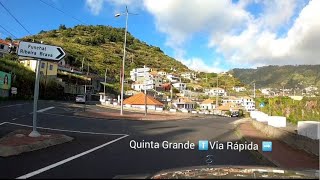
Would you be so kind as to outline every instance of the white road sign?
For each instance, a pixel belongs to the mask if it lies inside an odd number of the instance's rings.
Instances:
[[[18,55],[20,56],[37,58],[39,59],[43,59],[59,61],[65,56],[65,53],[61,47],[48,45],[21,41],[19,45],[18,51]]]

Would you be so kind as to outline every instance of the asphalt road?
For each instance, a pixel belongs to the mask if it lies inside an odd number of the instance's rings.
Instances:
[[[119,175],[138,174],[150,174],[161,170],[174,168],[204,165],[207,165],[207,155],[212,155],[212,165],[219,165],[270,166],[270,164],[265,164],[258,159],[250,151],[213,150],[205,151],[193,150],[136,149],[130,148],[130,141],[134,140],[138,142],[145,141],[149,141],[160,142],[164,141],[175,142],[186,142],[188,141],[196,143],[200,140],[206,140],[217,141],[224,143],[229,141],[236,142],[240,142],[240,138],[236,136],[233,123],[237,118],[216,117],[201,119],[153,122],[149,121],[119,120],[109,120],[76,116],[72,115],[76,112],[83,111],[83,105],[64,102],[44,101],[40,101],[37,109],[43,109],[49,107],[54,107],[54,108],[38,114],[38,126],[44,128],[52,128],[50,129],[37,129],[41,132],[62,133],[75,138],[72,142],[40,150],[6,158],[0,158],[0,178],[16,178],[22,176],[33,178],[112,178]],[[0,137],[16,129],[31,129],[20,125],[32,125],[32,101],[25,102],[4,102],[0,103]],[[105,109],[91,105],[86,107],[102,111]]]

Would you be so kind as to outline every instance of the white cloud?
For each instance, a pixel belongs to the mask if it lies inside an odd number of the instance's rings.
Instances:
[[[101,11],[103,8],[105,2],[110,4],[114,6],[116,8],[115,11],[124,11],[123,9],[119,9],[124,7],[122,6],[126,6],[124,5],[130,6],[130,10],[134,10],[138,8],[142,4],[142,0],[86,0],[86,4],[87,6],[94,15],[99,15]]]
[[[223,1],[201,0],[163,0],[159,1],[149,0],[144,0],[144,5],[147,11],[149,11],[154,17],[156,22],[156,26],[159,31],[168,34],[167,45],[174,48],[181,47],[185,42],[191,38],[193,34],[200,31],[211,32],[212,30],[222,32],[228,29],[239,27],[244,20],[248,19],[248,13],[232,3],[231,1]]]
[[[186,59],[176,58],[180,61],[190,69],[197,71],[204,72],[213,72],[217,73],[227,71],[227,70],[220,67],[220,61],[219,59],[212,61],[212,63],[208,65],[208,63],[205,63],[203,59],[197,57],[193,57],[189,59]]]
[[[320,43],[320,34],[319,36],[320,28],[320,11],[316,8],[320,6],[320,1],[314,0],[304,7],[288,32],[285,36],[281,38],[277,37],[277,32],[272,31],[272,28],[268,29],[265,29],[263,24],[264,20],[256,22],[257,21],[251,21],[247,28],[239,35],[234,35],[226,33],[220,38],[212,38],[209,46],[214,47],[218,50],[217,51],[223,54],[227,60],[235,66],[240,66],[246,64],[252,66],[272,64],[277,64],[281,65],[286,64],[319,64],[320,52],[319,53]],[[280,20],[283,22],[287,21],[289,16]],[[274,25],[278,25],[277,21]]]
[[[86,0],[86,5],[94,15],[98,15],[102,9],[104,1],[105,0]]]

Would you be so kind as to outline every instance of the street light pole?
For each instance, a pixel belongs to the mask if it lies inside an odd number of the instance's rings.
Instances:
[[[126,21],[125,32],[124,47],[124,51],[122,63],[121,80],[121,106],[120,115],[123,115],[123,103],[124,87],[124,70],[125,66],[123,65],[125,65],[126,49],[126,40],[127,34],[128,18],[128,9],[126,5],[126,13],[125,11],[126,17]],[[115,17],[118,17],[122,14],[116,14]]]
[[[106,90],[106,86],[107,72],[107,67],[105,73],[105,78],[104,91],[104,98],[105,100]]]
[[[218,108],[218,73],[217,75],[217,89],[216,93],[217,91],[216,96],[216,108]]]

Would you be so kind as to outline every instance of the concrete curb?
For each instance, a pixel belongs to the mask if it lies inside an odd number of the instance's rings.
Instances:
[[[22,153],[27,152],[33,151],[46,148],[51,146],[55,146],[56,145],[61,144],[72,141],[73,139],[74,138],[64,135],[60,135],[59,137],[52,139],[45,140],[40,142],[37,142],[32,144],[16,146],[10,146],[0,145],[0,157],[6,157],[16,155],[18,155]]]
[[[271,159],[268,158],[264,156],[260,150],[256,151],[250,151],[251,154],[260,161],[262,161],[264,165],[265,164],[269,166],[281,167],[280,166],[280,164]],[[239,137],[241,142],[248,142],[253,141],[250,138],[246,137],[244,137],[242,133],[238,130],[239,126],[246,121],[250,120],[248,119],[250,118],[244,118],[239,120],[234,124],[235,126],[234,131],[235,129],[235,134]]]

